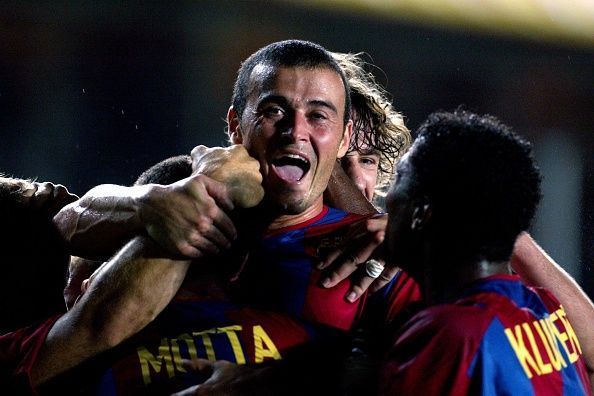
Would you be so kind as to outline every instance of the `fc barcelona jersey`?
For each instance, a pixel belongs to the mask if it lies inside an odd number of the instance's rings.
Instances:
[[[325,207],[320,215],[304,223],[265,235],[251,248],[249,257],[228,299],[222,300],[207,299],[191,301],[173,301],[152,323],[109,356],[109,369],[102,375],[99,383],[93,385],[98,395],[168,394],[204,381],[204,375],[187,372],[182,365],[183,359],[204,358],[211,360],[227,360],[238,364],[267,362],[282,359],[292,349],[314,341],[342,342],[358,317],[364,303],[363,299],[353,305],[344,299],[350,285],[347,279],[333,289],[322,288],[318,283],[323,274],[315,268],[319,256],[327,249],[340,246],[349,226],[366,218]]]
[[[493,395],[577,395],[590,394],[589,382],[580,344],[562,306],[550,293],[543,289],[526,287],[516,276],[491,276],[475,283],[454,303],[437,305],[422,310],[407,322],[397,338],[382,375],[383,394],[464,395],[470,394]]]

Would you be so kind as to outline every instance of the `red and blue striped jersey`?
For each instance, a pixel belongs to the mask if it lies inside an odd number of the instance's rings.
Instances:
[[[259,308],[286,313],[309,322],[325,325],[343,330],[349,330],[360,313],[364,303],[365,297],[353,305],[344,299],[350,286],[349,278],[330,289],[325,289],[319,285],[323,272],[316,269],[318,260],[326,251],[341,245],[350,225],[370,217],[352,214],[324,206],[323,211],[313,219],[298,225],[277,230],[264,236],[257,245],[252,247],[248,263],[239,277],[237,288],[237,296],[240,301]]]
[[[526,287],[516,276],[501,275],[486,278],[474,283],[453,303],[436,305],[421,310],[407,322],[397,337],[382,373],[382,394],[391,394],[456,395],[476,394],[489,395],[575,395],[590,394],[590,387],[580,345],[562,306],[549,292],[543,289]]]
[[[250,256],[226,300],[209,296],[195,300],[174,301],[146,328],[106,357],[107,370],[98,384],[85,383],[102,395],[167,394],[204,381],[205,375],[187,372],[182,365],[182,360],[194,358],[221,359],[237,363],[260,363],[281,359],[294,348],[315,342],[326,345],[344,344],[345,350],[348,342],[348,332],[356,321],[364,305],[364,298],[353,305],[344,299],[351,282],[347,279],[332,289],[326,289],[317,284],[323,273],[316,269],[317,260],[325,250],[340,246],[351,225],[368,217],[324,207],[322,213],[309,221],[267,234],[250,247]]]

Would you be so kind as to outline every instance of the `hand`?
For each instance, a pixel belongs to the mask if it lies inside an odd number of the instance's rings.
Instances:
[[[86,289],[89,283],[89,279],[97,268],[102,264],[101,262],[87,259],[76,256],[71,256],[68,271],[68,277],[63,291],[64,301],[65,301],[67,310],[71,309]]]
[[[47,213],[48,217],[53,217],[61,208],[78,199],[78,196],[70,193],[65,186],[58,184],[54,184],[50,182],[33,182],[30,189],[24,190],[22,196],[23,204],[44,212]]]
[[[236,236],[236,229],[226,212],[233,210],[234,206],[230,198],[228,188],[223,184],[203,175],[194,175],[169,185],[147,185],[145,193],[137,197],[139,208],[139,216],[149,235],[164,248],[174,254],[192,258],[198,258],[208,254],[216,254],[222,249],[228,249]]]
[[[333,268],[330,272],[322,281],[322,285],[327,288],[331,288],[349,276],[355,276],[354,272],[367,262],[381,248],[385,235],[385,229],[387,225],[387,215],[380,215],[352,225],[351,228],[341,246],[331,251],[318,265],[318,269]],[[345,296],[348,301],[355,302],[369,287],[371,291],[377,291],[389,282],[400,270],[396,267],[389,266],[384,268],[381,274],[376,278],[371,277],[363,269],[353,281],[351,287]]]
[[[239,365],[226,361],[220,360],[213,362],[206,359],[196,359],[182,361],[183,366],[187,371],[203,373],[207,374],[210,373],[210,377],[202,384],[196,385],[174,394],[173,396],[208,395],[263,395],[271,392],[267,382],[264,378],[265,374],[270,370],[266,367],[257,367],[245,365]]]
[[[259,162],[250,156],[243,145],[235,145],[224,148],[218,147],[210,148],[202,145],[194,148],[191,153],[193,174],[200,173],[225,184],[228,188],[231,199],[236,206],[243,208],[248,208],[253,207],[260,203],[264,196],[264,190],[262,186],[262,177],[259,171]]]

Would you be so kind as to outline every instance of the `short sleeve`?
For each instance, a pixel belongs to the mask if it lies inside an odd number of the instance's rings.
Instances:
[[[30,381],[30,376],[31,370],[50,330],[60,315],[58,315],[48,319],[40,324],[19,329],[7,334],[0,336],[0,389],[7,390],[11,390],[10,394],[35,394]]]

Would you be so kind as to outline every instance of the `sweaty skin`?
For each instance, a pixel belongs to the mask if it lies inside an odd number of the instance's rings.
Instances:
[[[235,145],[228,147],[215,147],[211,148],[202,145],[195,147],[192,151],[192,164],[194,173],[205,174],[218,181],[224,183],[227,187],[231,199],[236,206],[243,208],[250,208],[259,204],[262,200],[264,196],[264,190],[262,186],[262,177],[259,171],[259,163],[254,158],[250,157],[244,146],[240,145]]]
[[[324,68],[282,67],[271,69],[263,66],[254,68],[251,77],[251,84],[257,87],[249,97],[243,114],[238,114],[232,106],[227,115],[231,140],[237,144],[243,144],[250,155],[258,160],[268,201],[277,216],[270,229],[279,228],[302,222],[319,214],[323,208],[322,195],[327,186],[336,158],[344,155],[347,151],[352,129],[351,120],[344,126],[344,90],[339,75],[331,69]]]

